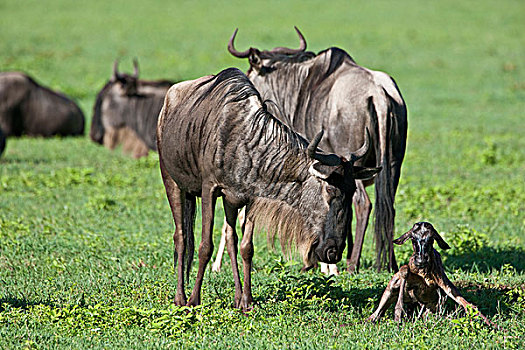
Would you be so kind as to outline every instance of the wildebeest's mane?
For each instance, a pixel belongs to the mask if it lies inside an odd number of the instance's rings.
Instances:
[[[267,65],[271,67],[274,64],[280,63],[287,64],[302,63],[324,55],[329,55],[330,58],[327,64],[321,60],[317,60],[312,67],[311,74],[314,75],[317,82],[323,81],[333,74],[346,60],[355,64],[355,62],[351,56],[345,51],[336,47],[332,47],[319,52],[317,55],[310,51],[300,52],[292,55],[288,55],[277,53],[273,53],[270,51],[262,51],[260,55],[261,59],[269,59]]]
[[[260,100],[260,95],[248,78],[242,72],[236,68],[227,68],[216,75],[204,80],[195,87],[195,91],[211,82],[211,85],[196,99],[191,108],[192,110],[199,106],[205,99],[219,99],[225,101],[225,104],[235,102],[239,102],[253,96],[258,96]],[[228,87],[226,91],[222,91],[219,87],[224,85]],[[219,94],[224,94],[221,96],[217,95]]]
[[[260,59],[269,59],[269,63],[270,65],[277,62],[292,63],[300,63],[311,59],[316,57],[315,53],[308,51],[301,52],[294,54],[290,55],[268,51],[260,51]]]
[[[174,84],[176,83],[176,82],[168,80],[152,80],[154,81],[146,80],[138,80],[139,84],[154,87],[169,87]]]
[[[346,61],[351,61],[352,63],[356,63],[351,56],[345,51],[335,47],[333,47],[322,51],[317,54],[317,57],[324,55],[330,54],[330,60],[327,67],[317,67],[324,69],[321,75],[318,79],[322,81],[329,77],[333,73]]]

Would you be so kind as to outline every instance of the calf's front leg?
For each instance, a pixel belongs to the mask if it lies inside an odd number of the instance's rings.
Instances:
[[[403,311],[403,301],[404,293],[406,285],[406,280],[405,278],[401,278],[399,289],[399,293],[397,302],[395,306],[394,319],[396,322],[400,322],[402,317]]]
[[[397,272],[390,281],[382,295],[380,302],[377,308],[373,314],[365,321],[370,322],[375,322],[379,320],[394,301],[396,289],[399,290],[399,282],[400,278]],[[398,291],[401,293],[403,291]]]

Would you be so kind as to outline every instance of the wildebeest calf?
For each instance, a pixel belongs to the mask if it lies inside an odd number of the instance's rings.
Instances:
[[[441,249],[450,249],[448,245],[429,222],[418,222],[407,232],[393,242],[399,245],[403,244],[406,240],[411,239],[414,251],[407,265],[402,266],[390,281],[382,296],[378,309],[366,320],[375,322],[381,317],[392,303],[397,299],[395,307],[395,321],[400,321],[404,312],[403,305],[407,304],[412,310],[414,306],[420,305],[423,309],[420,311],[435,312],[444,305],[445,296],[441,294],[443,292],[459,304],[468,312],[469,307],[475,310],[485,323],[494,327],[499,328],[486,317],[472,304],[463,298],[458,290],[446,276],[440,254],[432,247],[435,240]]]
[[[95,142],[102,144],[109,149],[113,149],[122,143],[124,153],[130,153],[136,158],[146,156],[150,150],[156,151],[156,130],[158,117],[167,91],[173,85],[172,81],[165,80],[149,81],[139,79],[138,63],[134,59],[134,71],[133,75],[118,72],[118,61],[115,61],[111,78],[97,95],[93,111],[93,118],[89,137]]]
[[[316,150],[323,133],[318,134],[310,143],[269,113],[259,94],[247,77],[240,70],[229,68],[214,76],[208,76],[174,85],[168,92],[158,122],[157,137],[160,167],[163,181],[176,226],[174,237],[176,266],[178,278],[175,304],[192,306],[200,304],[200,294],[205,270],[213,251],[212,231],[216,198],[222,195],[227,223],[227,248],[231,259],[235,286],[235,305],[244,310],[250,309],[253,301],[251,289],[251,271],[254,248],[252,238],[255,225],[268,227],[271,233],[278,232],[283,248],[294,242],[302,256],[304,265],[309,269],[318,261],[333,263],[341,260],[350,221],[350,202],[356,188],[355,179],[371,178],[380,169],[354,166],[354,162],[365,155],[370,143],[368,134],[365,144],[358,151],[351,153],[348,160],[333,154],[323,154]],[[185,274],[189,274],[193,253],[193,227],[195,215],[196,196],[202,197],[202,239],[199,249],[199,267],[193,291],[187,302],[184,290]],[[237,237],[235,226],[239,208],[246,206],[246,218],[242,227],[243,235],[239,251],[243,260],[244,288],[241,287],[237,261]]]
[[[76,103],[69,98],[62,94],[40,85],[27,75],[19,72],[2,72],[0,76],[0,127],[6,137],[26,135],[46,137],[56,135],[68,136],[83,135],[84,129],[84,115]]]

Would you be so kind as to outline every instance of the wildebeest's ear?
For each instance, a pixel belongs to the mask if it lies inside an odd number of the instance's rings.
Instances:
[[[394,244],[401,245],[409,238],[411,238],[413,229],[411,229],[398,238],[392,241]]]
[[[353,175],[354,179],[359,180],[367,180],[372,178],[383,168],[379,167],[375,167],[369,168],[357,166],[353,166]]]
[[[326,165],[318,161],[316,161],[310,166],[309,170],[310,174],[324,180],[328,179],[334,172],[342,170],[340,166],[334,166]]]
[[[438,244],[441,249],[445,250],[450,249],[450,247],[439,234],[434,228],[432,225],[432,235],[434,239]]]
[[[249,56],[249,60],[250,66],[258,71],[259,70],[262,68],[262,60],[260,56],[260,52],[258,49],[252,48],[250,50]]]

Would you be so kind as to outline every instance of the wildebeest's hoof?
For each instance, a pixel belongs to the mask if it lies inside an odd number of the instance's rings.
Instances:
[[[190,297],[189,301],[187,302],[186,306],[192,307],[197,306],[201,304],[199,296],[194,296],[193,293]]]
[[[187,304],[186,297],[183,295],[176,295],[175,297],[174,304],[178,306],[185,306]]]

